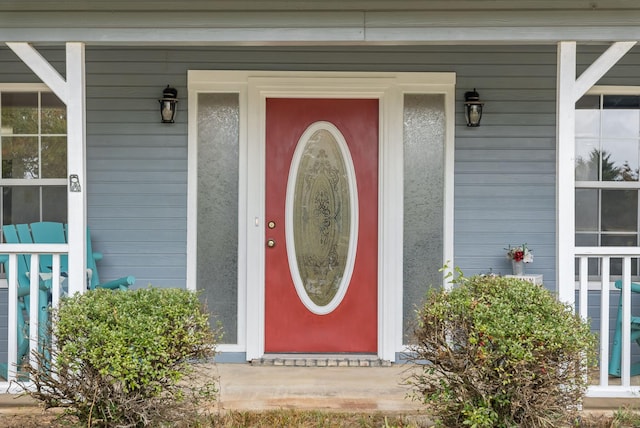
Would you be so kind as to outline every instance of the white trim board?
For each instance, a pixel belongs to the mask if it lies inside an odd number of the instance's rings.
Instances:
[[[444,236],[443,262],[453,260],[453,167],[455,115],[455,73],[316,72],[244,71],[188,71],[189,107],[189,172],[188,199],[187,288],[196,289],[197,189],[197,92],[234,92],[240,94],[240,126],[238,282],[238,343],[233,345],[220,345],[220,351],[246,351],[247,361],[264,355],[264,309],[265,165],[265,100],[269,97],[377,98],[380,102],[379,171],[378,355],[382,359],[395,361],[397,352],[402,352],[402,303],[403,257],[403,148],[401,143],[403,136],[403,96],[408,93],[443,94],[445,98],[446,127],[445,169]]]

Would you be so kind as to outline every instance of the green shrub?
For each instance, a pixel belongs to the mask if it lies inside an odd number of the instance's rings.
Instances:
[[[98,289],[62,301],[58,309],[53,312],[54,323],[52,329],[55,347],[48,346],[36,355],[42,369],[28,369],[36,387],[29,395],[44,402],[46,407],[63,407],[87,426],[122,427],[155,426],[188,417],[190,412],[196,412],[203,401],[215,399],[215,386],[213,374],[200,364],[194,363],[212,356],[217,335],[210,327],[207,314],[195,293],[186,290],[174,289],[149,288],[123,292]]]
[[[573,309],[561,303],[545,288],[517,279],[491,276],[478,276],[467,278],[461,276],[452,290],[432,289],[428,294],[425,304],[418,311],[418,320],[414,333],[411,358],[421,366],[411,379],[415,397],[428,404],[441,425],[453,427],[523,427],[557,426],[572,415],[584,394],[586,387],[586,369],[594,364],[597,342],[587,323],[574,314]]]

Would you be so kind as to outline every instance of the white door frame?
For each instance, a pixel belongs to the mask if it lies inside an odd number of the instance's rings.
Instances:
[[[190,149],[189,162],[190,184],[195,182],[191,175],[197,171],[197,155],[191,153],[196,117],[196,92],[235,92],[240,94],[239,243],[238,272],[238,345],[219,346],[220,351],[245,351],[247,361],[264,355],[265,307],[265,126],[266,97],[374,98],[379,100],[380,110],[379,124],[378,251],[378,358],[395,361],[397,352],[402,352],[403,243],[403,95],[409,93],[441,94],[445,96],[447,131],[445,154],[444,248],[443,261],[453,261],[453,171],[455,96],[455,73],[322,72],[236,71],[189,71]],[[195,288],[197,188],[189,184],[188,254],[187,283],[189,288]]]

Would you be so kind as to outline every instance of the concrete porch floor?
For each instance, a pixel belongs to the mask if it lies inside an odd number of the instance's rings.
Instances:
[[[216,368],[220,378],[220,408],[226,410],[261,410],[286,408],[355,411],[414,412],[425,409],[417,402],[406,397],[410,392],[410,388],[402,383],[410,375],[411,365],[394,365],[387,367],[312,367],[278,366],[256,366],[249,364],[217,364]]]
[[[425,413],[425,407],[419,402],[410,398],[411,390],[406,381],[416,367],[411,364],[396,364],[386,367],[307,367],[285,366],[257,366],[249,364],[217,364],[215,368],[220,378],[220,392],[219,409],[224,410],[312,409],[334,411],[373,411],[407,413]],[[637,398],[622,399],[612,398],[585,398],[584,411],[599,414],[615,410],[626,406],[637,409],[640,405]]]

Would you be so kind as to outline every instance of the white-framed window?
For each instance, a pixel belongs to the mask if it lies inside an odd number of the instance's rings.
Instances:
[[[575,246],[638,246],[640,242],[639,194],[640,190],[639,172],[640,168],[640,87],[595,87],[576,103],[575,220]],[[611,259],[611,275],[621,275],[621,259]],[[599,275],[598,260],[589,260],[589,275]],[[632,275],[638,275],[638,260],[633,260]]]
[[[65,104],[61,101],[42,84],[0,84],[0,163],[2,167],[0,179],[0,188],[2,195],[0,202],[0,224],[8,224],[29,223],[39,221],[67,221],[66,181],[67,171],[67,117]]]

